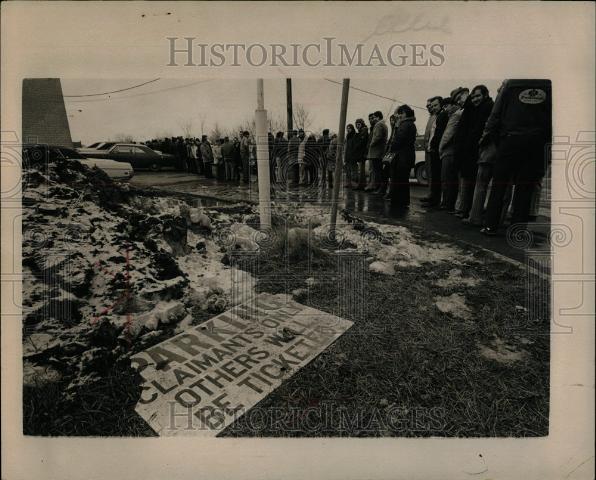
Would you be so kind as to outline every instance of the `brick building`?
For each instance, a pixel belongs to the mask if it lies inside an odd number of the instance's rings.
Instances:
[[[60,78],[45,78],[43,79],[24,79],[22,93],[22,133],[24,143],[44,143],[63,146],[72,148],[73,144],[70,132],[61,85]]]

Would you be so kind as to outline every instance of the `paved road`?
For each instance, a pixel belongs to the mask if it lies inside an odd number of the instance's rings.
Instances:
[[[486,237],[479,232],[479,228],[463,225],[460,219],[443,211],[423,209],[418,200],[427,195],[427,189],[412,182],[411,194],[412,198],[410,208],[405,211],[392,209],[390,203],[377,196],[360,191],[342,190],[340,194],[341,203],[340,208],[345,208],[366,219],[377,222],[408,226],[432,231],[447,236],[455,241],[476,245],[521,262],[526,262],[526,251],[509,244],[505,236]],[[140,187],[147,187],[190,194],[207,199],[222,200],[228,202],[242,201],[258,203],[258,191],[256,182],[245,184],[228,183],[179,172],[159,172],[155,173],[137,173],[130,184]],[[273,200],[278,201],[309,202],[319,204],[329,204],[331,189],[315,189],[302,189],[299,193],[275,192]],[[540,239],[548,236],[549,226],[548,209],[542,206],[537,222],[530,227],[537,234],[536,238]],[[549,247],[547,241],[533,247],[533,250],[548,251]]]

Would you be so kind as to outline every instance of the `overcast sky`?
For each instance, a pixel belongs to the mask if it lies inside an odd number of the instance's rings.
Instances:
[[[118,135],[131,135],[138,141],[160,136],[183,135],[183,124],[191,122],[194,135],[209,134],[217,122],[222,129],[234,129],[254,116],[256,105],[256,81],[229,79],[161,79],[143,86],[119,93],[86,97],[68,97],[72,95],[91,95],[128,88],[152,80],[147,79],[95,80],[61,79],[72,138],[85,144],[113,138]],[[399,100],[396,102],[352,89],[349,96],[348,123],[353,123],[358,116],[367,119],[368,113],[380,109],[386,117],[401,103],[424,107],[429,96],[446,95],[458,85],[470,87],[484,82],[493,97],[502,79],[465,81],[449,80],[365,79],[353,78],[350,85],[382,96]],[[312,118],[310,129],[319,134],[322,128],[338,131],[341,86],[324,79],[306,79],[294,78],[292,84],[294,105],[301,104],[309,111]],[[265,104],[269,117],[285,122],[286,110],[285,78],[264,80]],[[415,108],[418,130],[422,132],[428,116],[425,109]]]

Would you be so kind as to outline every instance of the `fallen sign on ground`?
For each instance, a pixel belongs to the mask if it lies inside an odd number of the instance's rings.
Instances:
[[[241,416],[315,357],[352,326],[352,322],[322,311],[296,303],[282,294],[276,295],[260,293],[250,302],[235,307],[203,323],[135,355],[130,359],[144,380],[141,395],[135,410],[159,436],[194,436],[213,437]]]

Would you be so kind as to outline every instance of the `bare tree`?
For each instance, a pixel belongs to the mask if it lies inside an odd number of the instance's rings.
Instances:
[[[217,141],[219,139],[224,137],[224,133],[222,129],[219,126],[217,122],[216,122],[214,127],[211,131],[209,138],[212,143]]]
[[[199,113],[200,128],[200,132],[201,136],[206,134],[205,131],[206,114],[202,113],[200,115]]]
[[[284,117],[278,114],[271,114],[269,120],[269,128],[274,135],[279,131],[285,132],[287,128],[286,121]]]
[[[185,118],[187,119],[182,119],[178,121],[178,124],[183,133],[184,137],[187,138],[192,137],[193,125],[193,120],[189,118]]]
[[[304,130],[308,130],[312,123],[312,116],[310,112],[306,108],[303,104],[296,103],[293,110],[294,122],[296,127]]]
[[[134,138],[132,135],[128,134],[117,134],[113,137],[113,141],[120,143],[132,143],[134,142]]]

